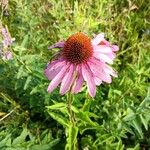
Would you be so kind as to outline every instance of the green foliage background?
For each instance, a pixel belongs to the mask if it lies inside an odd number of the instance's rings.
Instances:
[[[150,149],[150,128],[149,124],[150,118],[150,44],[150,19],[149,15],[150,9],[150,0],[90,0],[78,1],[74,0],[70,1],[60,0],[10,0],[6,8],[1,10],[1,21],[3,25],[7,25],[12,37],[16,38],[11,50],[13,53],[13,60],[7,61],[0,60],[0,113],[1,117],[0,122],[0,150],[39,150],[59,149],[110,150],[121,150],[125,149],[132,150],[138,150],[142,148],[146,148]],[[74,100],[71,108],[74,113],[76,121],[76,126],[70,125],[67,109],[66,100],[67,96],[60,96],[57,88],[53,93],[48,94],[46,90],[49,82],[45,77],[43,73],[47,63],[55,52],[46,50],[48,46],[60,40],[65,39],[72,34],[79,31],[86,32],[92,39],[92,35],[104,32],[106,38],[113,43],[119,44],[120,50],[113,65],[118,72],[118,78],[113,79],[112,85],[104,84],[97,88],[97,93],[94,100],[89,98],[86,94],[86,90],[74,96]],[[9,15],[3,15],[6,10]],[[3,117],[8,114],[5,118]]]

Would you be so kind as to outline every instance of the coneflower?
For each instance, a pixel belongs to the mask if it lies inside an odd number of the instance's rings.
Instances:
[[[49,49],[56,48],[60,48],[61,52],[60,50],[59,57],[55,60],[53,61],[48,64],[46,69],[45,70],[45,74],[48,79],[51,80],[47,90],[50,94],[60,83],[60,94],[64,94],[69,91],[76,94],[76,93],[80,92],[81,89],[84,83],[85,82],[86,82],[88,91],[91,97],[94,97],[96,93],[96,86],[102,84],[103,82],[110,83],[112,82],[111,76],[117,77],[117,76],[116,72],[107,64],[112,64],[115,57],[115,52],[119,50],[118,46],[114,45],[112,45],[107,41],[104,39],[104,35],[103,33],[99,34],[93,39],[92,40],[85,34],[81,32],[79,32],[72,35],[65,41],[60,41],[49,47]]]

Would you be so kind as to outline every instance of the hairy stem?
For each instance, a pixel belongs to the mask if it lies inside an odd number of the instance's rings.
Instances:
[[[72,108],[73,96],[70,91],[67,96],[67,105],[69,117],[70,123],[70,127],[69,125],[68,131],[67,144],[65,150],[78,150],[77,146],[78,144],[77,145],[77,140],[78,128],[76,127],[76,123],[75,116],[74,111],[73,113],[71,106]]]
[[[74,126],[75,124],[75,119],[74,114],[71,108],[73,97],[70,91],[68,94],[67,100],[68,108],[69,117],[70,121]]]

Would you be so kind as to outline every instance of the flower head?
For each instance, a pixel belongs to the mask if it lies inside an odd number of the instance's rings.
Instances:
[[[12,57],[12,53],[9,51],[7,51],[3,53],[2,58],[4,60],[10,60],[14,57]]]
[[[2,40],[3,38],[1,45],[1,49],[0,47],[1,51],[0,49],[0,54],[3,60],[9,60],[13,58],[12,53],[10,50],[10,46],[12,45],[15,40],[15,38],[11,38],[11,36],[9,32],[7,27],[3,27],[1,24],[0,28],[1,26],[1,30]]]
[[[3,27],[1,31],[3,37],[3,41],[2,41],[4,48],[7,48],[12,45],[12,44],[15,40],[15,38],[11,38],[11,37],[7,29]]]
[[[50,49],[55,48],[59,48],[61,49],[59,58],[53,61],[48,64],[46,69],[45,70],[45,74],[49,80],[52,80],[49,85],[47,91],[52,92],[60,83],[60,94],[64,94],[69,91],[73,93],[79,93],[84,83],[85,82],[86,82],[88,90],[89,93],[91,97],[94,97],[96,93],[96,85],[99,85],[104,82],[108,83],[112,83],[111,76],[117,77],[115,76],[117,76],[116,72],[107,64],[112,64],[115,57],[115,52],[119,50],[118,46],[114,45],[112,45],[107,41],[104,39],[104,35],[103,33],[99,34],[93,39],[92,40],[85,34],[81,32],[77,32],[79,33],[76,33],[71,36],[65,41],[58,42],[48,48]]]

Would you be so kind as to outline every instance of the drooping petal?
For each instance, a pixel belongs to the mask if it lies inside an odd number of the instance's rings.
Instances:
[[[98,45],[104,38],[104,33],[102,33],[98,34],[93,40],[92,38],[92,45]]]
[[[96,84],[95,84],[93,75],[88,65],[86,64],[82,64],[82,74],[84,79],[87,83],[88,90],[91,97],[94,97],[96,93]]]
[[[55,77],[51,82],[48,87],[47,91],[50,93],[59,85],[62,80],[62,79],[64,76],[67,70],[70,65],[71,64],[67,64],[64,66],[63,67],[61,70]]]
[[[76,69],[77,71],[77,79],[75,81],[74,85],[72,89],[72,93],[76,93],[75,94],[79,92],[80,92],[82,86],[84,82],[83,76],[81,70],[81,65],[78,65]]]
[[[60,94],[64,95],[67,91],[68,92],[71,86],[73,79],[73,78],[75,67],[72,63],[68,69],[68,73],[67,71],[66,74],[65,74],[63,79],[62,80],[61,86],[60,89]]]
[[[65,43],[65,41],[60,41],[58,42],[53,45],[48,47],[49,50],[55,48],[63,48]]]
[[[102,63],[100,67],[100,64],[99,66],[94,63],[92,63],[92,59],[90,63],[89,61],[88,64],[93,74],[100,79],[105,82],[110,83],[112,82],[111,77],[110,75],[104,72],[102,68],[103,68]]]
[[[95,52],[93,54],[95,58],[99,59],[100,61],[110,63],[108,64],[113,64],[113,59],[111,59],[106,53],[106,55],[101,53]]]
[[[109,47],[105,45],[96,45],[98,46],[93,46],[94,50],[94,52],[99,52],[108,54],[106,53],[112,53],[112,49]]]
[[[117,77],[117,73],[109,66],[107,64],[103,64],[105,65],[103,68],[104,72],[111,75],[115,77]]]
[[[45,69],[44,73],[49,80],[51,80],[59,73],[63,66],[66,62],[62,59],[58,59],[60,60],[56,60],[48,64],[46,69]]]
[[[116,45],[110,45],[112,44],[108,41],[104,39],[105,40],[101,41],[102,42],[98,44],[100,45],[104,45],[110,47],[112,50],[113,51],[115,52],[119,50],[119,47]]]
[[[61,71],[62,67],[63,66],[59,67],[55,68],[57,69],[52,70],[48,71],[50,70],[45,70],[45,74],[49,80],[51,80]]]

